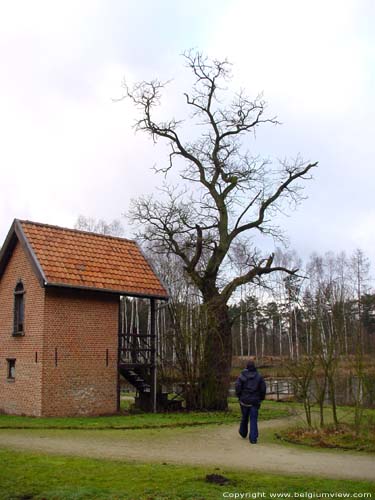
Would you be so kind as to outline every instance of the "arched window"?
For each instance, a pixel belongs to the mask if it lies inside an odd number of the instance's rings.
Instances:
[[[24,335],[24,296],[25,290],[22,282],[21,281],[17,283],[15,288],[14,295],[15,299],[14,300],[14,322],[13,335]]]

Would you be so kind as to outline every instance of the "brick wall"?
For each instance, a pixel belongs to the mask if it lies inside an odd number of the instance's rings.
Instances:
[[[117,409],[118,297],[84,291],[47,288],[46,295],[44,317],[43,385],[42,414],[48,416],[87,415],[113,414]]]
[[[21,246],[18,242],[0,281],[0,411],[13,414],[24,414],[37,416],[41,415],[42,409],[42,356],[44,305],[44,290],[39,283]],[[14,290],[18,280],[22,280],[25,289],[24,300],[25,308],[24,337],[13,337]],[[16,359],[15,380],[7,380],[7,357]]]
[[[0,281],[0,412],[22,415],[43,416],[94,415],[115,413],[117,409],[117,373],[118,297],[84,291],[70,290],[44,289],[40,284],[21,245],[17,243],[6,269]],[[23,281],[25,292],[25,336],[13,338],[14,289],[19,280]],[[15,380],[7,380],[7,358],[16,358]]]

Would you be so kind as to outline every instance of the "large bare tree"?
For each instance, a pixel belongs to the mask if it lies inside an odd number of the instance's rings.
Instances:
[[[242,91],[228,98],[227,83],[231,76],[231,67],[227,61],[211,60],[196,51],[188,51],[183,56],[193,75],[194,82],[190,91],[184,94],[186,103],[192,112],[187,123],[173,118],[166,121],[157,119],[155,110],[160,104],[161,95],[167,84],[157,80],[139,82],[131,87],[125,85],[126,95],[139,110],[140,116],[136,124],[136,130],[148,133],[154,141],[165,140],[170,146],[169,160],[166,166],[156,170],[166,176],[171,169],[178,169],[181,180],[178,190],[169,185],[159,197],[142,197],[133,202],[130,213],[133,220],[142,228],[139,235],[152,244],[155,251],[171,252],[180,258],[189,277],[200,291],[207,321],[203,360],[200,372],[199,394],[202,407],[208,409],[226,409],[230,375],[232,347],[231,322],[227,303],[238,287],[250,282],[257,282],[265,275],[278,271],[294,274],[296,270],[274,264],[274,254],[264,255],[251,244],[249,238],[255,233],[279,236],[280,230],[272,221],[285,204],[297,203],[302,197],[300,180],[310,179],[310,171],[318,163],[308,163],[299,158],[291,162],[283,161],[276,164],[251,155],[246,149],[246,140],[263,124],[277,124],[276,118],[265,116],[266,104],[260,95],[253,100]],[[241,273],[235,273],[230,265],[232,252],[239,246],[245,249]],[[196,125],[196,140],[187,140],[183,137],[191,135],[191,124]]]

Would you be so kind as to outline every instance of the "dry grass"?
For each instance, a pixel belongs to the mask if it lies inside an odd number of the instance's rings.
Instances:
[[[335,448],[348,450],[367,451],[365,452],[375,453],[375,423],[374,419],[368,418],[357,435],[353,424],[345,423],[339,425],[338,429],[331,425],[323,428],[315,428],[311,429],[303,428],[297,428],[281,431],[277,437],[290,443],[306,445],[314,447],[327,448]]]

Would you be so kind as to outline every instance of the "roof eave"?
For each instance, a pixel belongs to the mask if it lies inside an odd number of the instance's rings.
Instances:
[[[162,287],[165,291],[166,295],[169,299],[168,288],[166,284],[160,277],[156,271],[156,270],[153,264],[148,258],[146,254],[141,247],[139,243],[135,240],[134,241],[134,242],[143,257],[146,262],[150,267],[153,273],[158,280]]]
[[[91,291],[101,293],[114,294],[120,296],[128,296],[142,298],[150,298],[159,300],[168,301],[169,297],[168,295],[152,294],[147,294],[140,292],[134,292],[126,290],[118,290],[102,288],[93,287],[80,285],[75,285],[63,283],[55,283],[49,282],[45,284],[46,288],[62,288],[76,290],[80,290]]]
[[[14,220],[9,230],[0,252],[0,279],[3,274],[8,263],[17,241],[17,236],[15,230],[16,220]]]
[[[23,230],[21,222],[15,218],[14,225],[15,232],[22,246],[30,261],[36,276],[40,282],[41,286],[46,286],[47,282],[47,279],[43,270],[38,260],[36,255],[31,246]]]

